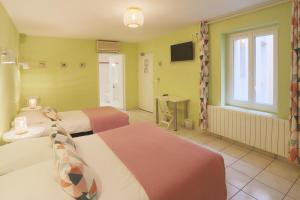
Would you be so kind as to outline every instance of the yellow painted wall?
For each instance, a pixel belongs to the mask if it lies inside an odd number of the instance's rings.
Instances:
[[[10,128],[10,123],[19,107],[20,85],[20,76],[18,68],[16,65],[0,65],[0,139],[2,133]],[[11,51],[18,55],[19,51],[19,35],[17,29],[0,3],[0,49],[6,49]]]
[[[191,41],[193,40],[192,34],[199,32],[200,25],[195,25],[163,36],[155,39],[140,43],[139,46],[139,53],[152,53],[154,61],[154,96],[160,95],[166,93],[170,95],[182,97],[186,97],[190,99],[189,110],[190,118],[193,119],[194,123],[198,124],[199,104],[199,79],[200,67],[199,54],[197,42],[195,42],[195,59],[192,61],[187,61],[171,63],[170,52],[170,46],[174,44]],[[159,62],[162,62],[162,66],[159,66]],[[156,81],[159,77],[160,82]]]
[[[290,72],[291,67],[290,44],[291,10],[292,10],[290,1],[287,3],[262,10],[253,13],[240,16],[227,20],[218,23],[214,23],[209,26],[210,30],[210,91],[209,89],[210,95],[209,102],[214,105],[221,105],[221,94],[222,88],[225,84],[224,76],[222,76],[221,70],[225,70],[225,65],[223,65],[226,60],[222,57],[222,53],[226,47],[225,42],[226,34],[257,28],[261,28],[274,25],[278,27],[278,75],[279,73],[278,80],[278,116],[282,118],[288,118],[289,112],[289,94]]]
[[[22,35],[20,42],[21,60],[29,63],[30,70],[22,70],[22,101],[22,105],[26,105],[26,99],[30,96],[39,96],[41,105],[50,105],[61,111],[98,106],[98,62],[96,50],[96,44],[95,40],[68,39],[31,36]],[[135,98],[137,93],[135,80],[132,80],[136,70],[135,53],[136,45],[127,44],[123,44],[122,49],[127,58],[126,67],[126,80],[128,80],[128,84],[126,84],[127,96],[126,102],[130,108],[135,107]],[[39,62],[43,60],[46,64],[46,68],[39,68]],[[61,61],[67,63],[67,68],[60,68]],[[86,68],[83,69],[79,67],[81,62],[86,62]]]

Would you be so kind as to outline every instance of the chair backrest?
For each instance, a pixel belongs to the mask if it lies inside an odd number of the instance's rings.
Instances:
[[[159,99],[159,101],[160,111],[164,114],[170,114],[171,113],[167,103],[167,100],[163,98]]]

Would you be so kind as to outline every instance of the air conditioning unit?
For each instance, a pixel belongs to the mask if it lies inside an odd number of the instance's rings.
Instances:
[[[98,40],[97,43],[97,52],[100,53],[120,53],[121,51],[121,43],[116,41],[108,41]]]

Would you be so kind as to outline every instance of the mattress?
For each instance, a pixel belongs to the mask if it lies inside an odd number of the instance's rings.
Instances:
[[[101,200],[116,200],[120,199],[125,200],[150,200],[143,188],[128,169],[101,139],[96,135],[89,136],[80,138],[76,143],[79,154],[83,157],[85,161],[95,174],[97,185],[102,185],[102,192],[98,199]],[[16,199],[29,200],[37,199],[50,200],[56,199],[65,200],[73,199],[64,192],[56,182],[54,172],[54,164],[52,159],[47,160],[22,169],[20,169],[2,176],[0,176],[0,186],[1,200],[12,200]]]

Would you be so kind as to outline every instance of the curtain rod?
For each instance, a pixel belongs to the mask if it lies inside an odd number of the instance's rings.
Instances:
[[[212,18],[205,21],[208,21],[208,25],[209,24],[217,23],[223,21],[236,17],[243,15],[252,13],[258,11],[268,8],[273,7],[278,5],[287,3],[293,1],[291,0],[279,0],[273,3],[268,3],[262,4],[258,6],[254,6],[254,7],[242,10],[229,14],[213,18]]]

